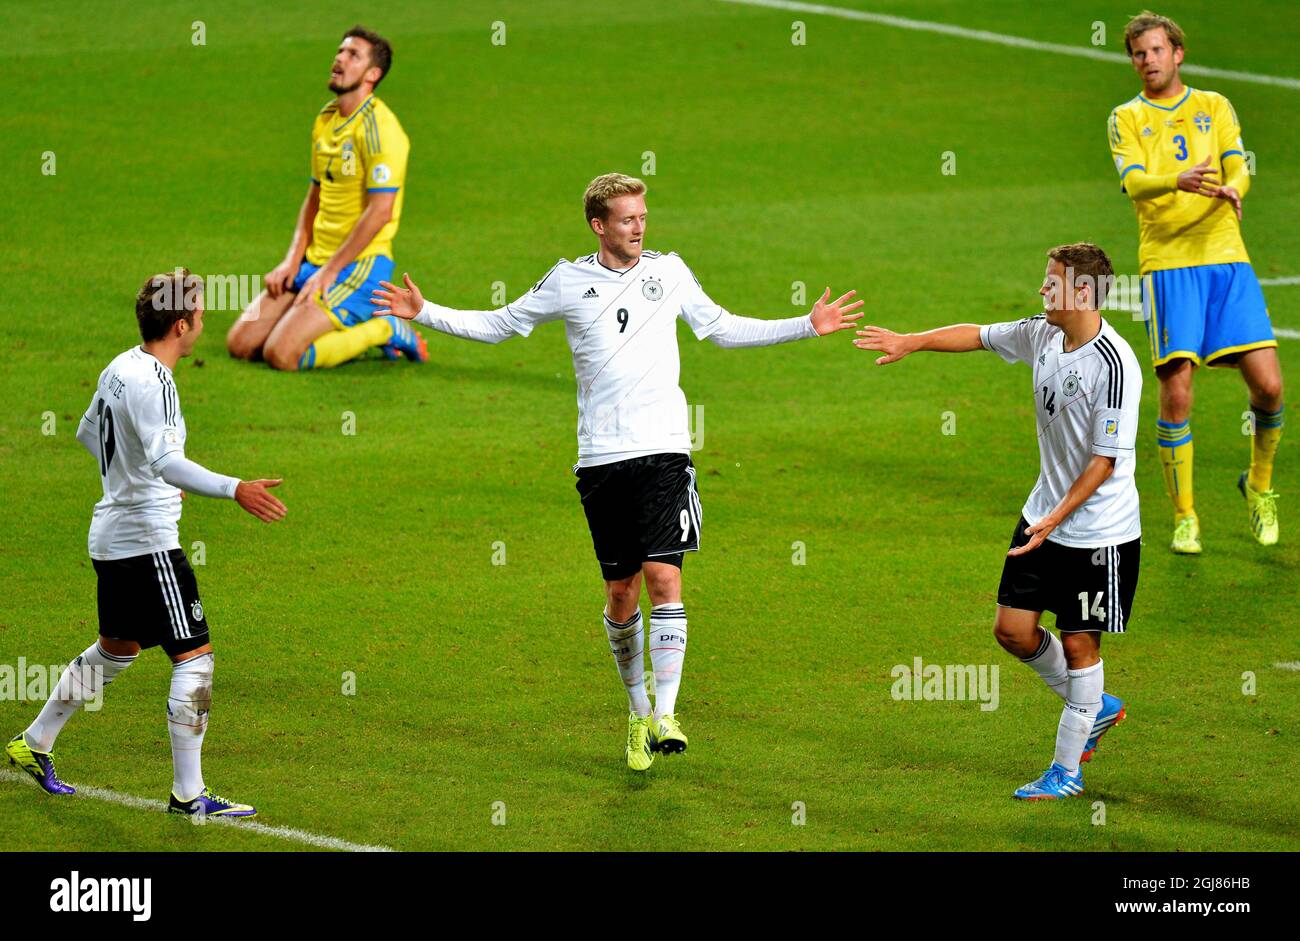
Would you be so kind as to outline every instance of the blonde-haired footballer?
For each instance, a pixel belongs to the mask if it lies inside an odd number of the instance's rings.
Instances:
[[[1251,185],[1238,118],[1228,99],[1218,93],[1185,87],[1178,72],[1185,55],[1183,30],[1171,19],[1145,10],[1126,25],[1125,44],[1144,91],[1112,112],[1108,124],[1110,147],[1122,188],[1134,203],[1139,224],[1143,307],[1159,386],[1158,444],[1167,491],[1176,511],[1171,549],[1177,553],[1201,553],[1200,527],[1193,501],[1193,438],[1190,423],[1193,372],[1197,365],[1237,367],[1247,386],[1254,423],[1250,467],[1236,482],[1246,500],[1251,534],[1263,546],[1278,542],[1277,498],[1270,479],[1283,424],[1282,376],[1266,304],[1241,237],[1242,201]]]
[[[1051,248],[1042,286],[1044,312],[1018,321],[983,325],[959,324],[916,334],[900,334],[872,325],[859,332],[855,347],[885,353],[875,361],[884,366],[917,351],[966,352],[984,349],[1031,367],[1040,456],[1040,476],[1023,507],[1006,556],[998,593],[994,637],[1002,647],[1032,668],[1064,705],[1058,722],[1053,762],[1039,778],[1017,789],[1012,796],[1025,801],[1075,797],[1085,789],[1080,765],[1093,757],[1101,736],[1126,716],[1125,702],[1105,691],[1100,634],[1126,631],[1138,578],[1141,536],[1139,500],[1134,478],[1136,430],[1142,379],[1139,363],[1125,340],[1099,314],[1114,273],[1109,257],[1097,245],[1084,242]],[[1055,612],[1059,639],[1039,624],[1043,611]]]
[[[455,336],[492,343],[530,334],[538,324],[560,319],[565,325],[578,385],[578,463],[573,469],[605,585],[604,627],[630,704],[626,759],[632,771],[647,771],[656,753],[683,753],[688,743],[675,714],[687,637],[687,617],[682,601],[683,554],[698,550],[702,512],[692,460],[686,399],[679,385],[678,319],[684,320],[698,339],[708,339],[722,347],[761,346],[814,337],[850,328],[861,315],[851,291],[832,302],[829,287],[807,315],[774,321],[732,315],[710,299],[683,260],[677,254],[642,250],[647,217],[644,182],[621,174],[606,174],[591,181],[584,198],[584,219],[599,241],[599,251],[570,262],[562,258],[533,288],[516,301],[495,311],[460,311],[426,302],[409,275],[404,275],[404,288],[385,282],[373,301],[395,314]],[[654,710],[643,684],[644,648],[647,643],[655,678]],[[652,606],[647,635],[639,608],[643,577]]]
[[[265,277],[265,289],[229,329],[226,346],[233,357],[252,360],[262,358],[275,369],[290,370],[332,367],[355,358],[371,347],[380,347],[388,359],[428,360],[424,340],[410,325],[393,316],[372,317],[371,291],[393,273],[392,247],[401,215],[409,141],[395,115],[373,92],[391,68],[392,49],[384,38],[358,25],[345,33],[334,58],[329,87],[337,96],[317,115],[312,132],[311,182],[285,259]]]

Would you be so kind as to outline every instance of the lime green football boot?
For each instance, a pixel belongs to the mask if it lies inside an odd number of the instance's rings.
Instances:
[[[34,750],[26,743],[24,733],[20,733],[7,743],[5,750],[9,763],[28,773],[48,795],[68,795],[75,794],[75,788],[59,779],[56,772],[52,753],[45,753]]]
[[[663,714],[652,724],[650,736],[650,746],[653,750],[668,754],[680,753],[686,750],[688,741],[679,724],[673,714]]]
[[[626,754],[628,767],[634,771],[643,772],[649,769],[653,763],[654,757],[650,742],[651,722],[651,716],[640,717],[630,713],[629,720]]]
[[[1173,552],[1179,554],[1200,554],[1202,550],[1198,517],[1193,513],[1176,520],[1175,528],[1171,546]]]
[[[1243,472],[1238,481],[1238,488],[1246,499],[1250,525],[1253,536],[1258,543],[1265,546],[1277,544],[1279,535],[1279,526],[1277,516],[1277,493],[1272,490],[1259,492],[1252,489],[1248,482],[1248,472]]]

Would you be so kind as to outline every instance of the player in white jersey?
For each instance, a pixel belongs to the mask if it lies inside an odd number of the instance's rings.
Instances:
[[[213,650],[194,574],[180,546],[178,532],[182,492],[234,499],[244,510],[268,523],[283,518],[286,507],[267,490],[280,480],[242,481],[210,472],[185,456],[186,431],[172,371],[178,361],[191,353],[203,328],[202,281],[185,269],[151,277],[136,297],[136,315],[143,343],[117,356],[102,373],[76,436],[96,460],[104,492],[93,513],[88,542],[98,581],[99,638],[66,668],[57,686],[35,720],[5,746],[10,762],[28,772],[49,795],[76,793],[56,775],[52,752],[57,735],[83,704],[98,702],[106,686],[133,662],[141,649],[160,645],[174,663],[167,709],[174,773],[168,811],[181,814],[241,817],[255,816],[254,807],[221,798],[204,785],[200,754],[208,721],[213,673]]]
[[[1126,716],[1123,700],[1104,692],[1101,633],[1125,631],[1138,579],[1141,530],[1134,467],[1142,370],[1128,344],[1099,314],[1114,272],[1103,250],[1087,242],[1052,248],[1042,288],[1045,312],[1019,321],[981,326],[965,324],[902,336],[874,325],[859,331],[856,347],[884,352],[877,364],[892,363],[915,351],[960,352],[988,349],[1009,361],[1032,365],[1041,472],[1013,535],[999,587],[995,637],[1001,646],[1030,665],[1065,703],[1058,725],[1054,761],[1041,778],[1015,791],[1015,798],[1034,800],[1074,796],[1084,791],[1080,763],[1090,759],[1102,734]],[[1054,611],[1060,640],[1039,624],[1043,611]]]
[[[769,345],[850,329],[861,315],[852,291],[831,302],[828,287],[809,315],[776,321],[734,316],[710,300],[680,256],[643,250],[646,216],[644,183],[620,173],[593,179],[584,196],[584,218],[599,240],[599,251],[572,262],[562,259],[523,297],[494,311],[459,311],[426,302],[408,274],[404,289],[385,282],[373,301],[382,308],[454,336],[495,343],[517,335],[527,337],[538,324],[563,319],[577,379],[579,455],[574,471],[606,588],[604,625],[630,704],[627,762],[634,771],[648,770],[656,753],[684,752],[687,741],[674,714],[688,632],[681,590],[683,554],[699,548],[701,508],[692,461],[686,399],[679,386],[678,317],[687,322],[696,337],[727,347]],[[644,628],[639,606],[643,577],[651,600],[650,655],[655,677],[654,712],[643,683]]]

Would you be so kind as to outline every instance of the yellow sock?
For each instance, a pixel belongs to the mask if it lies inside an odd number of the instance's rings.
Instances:
[[[1280,408],[1275,412],[1266,412],[1251,406],[1255,419],[1255,432],[1252,438],[1252,458],[1248,478],[1248,486],[1256,492],[1263,492],[1271,489],[1271,479],[1275,454],[1282,434],[1284,409]]]
[[[1193,501],[1193,441],[1189,421],[1174,423],[1158,420],[1158,444],[1167,493],[1174,505],[1177,520],[1194,514]]]
[[[299,369],[324,368],[333,367],[355,358],[369,348],[387,343],[392,337],[392,327],[387,318],[380,316],[355,326],[333,331],[318,338],[304,353],[299,361]]]

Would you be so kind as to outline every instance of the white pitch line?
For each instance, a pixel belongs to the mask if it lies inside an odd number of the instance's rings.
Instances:
[[[1286,662],[1279,662],[1274,664],[1274,667],[1280,669],[1294,671],[1300,671],[1300,661],[1290,661]]]
[[[1300,276],[1283,277],[1259,279],[1259,283],[1263,286],[1275,286],[1300,285]]]
[[[260,834],[298,842],[321,848],[349,852],[394,852],[391,847],[358,844],[332,837],[323,836],[294,828],[271,826],[251,820],[242,820],[208,817],[207,822],[249,831]],[[76,789],[75,797],[99,800],[135,809],[163,813],[168,805],[163,801],[147,799],[97,787],[72,784]],[[36,783],[27,774],[7,769],[0,769],[0,780],[20,782],[36,787]]]
[[[817,14],[911,30],[937,33],[984,42],[1127,65],[1131,62],[1126,55],[1098,49],[1038,41],[1011,35],[967,28],[945,23],[910,19],[891,15],[790,0],[720,0],[730,3],[810,14]],[[1181,68],[1182,73],[1290,88],[1300,90],[1300,79],[1229,70],[1185,63]]]

